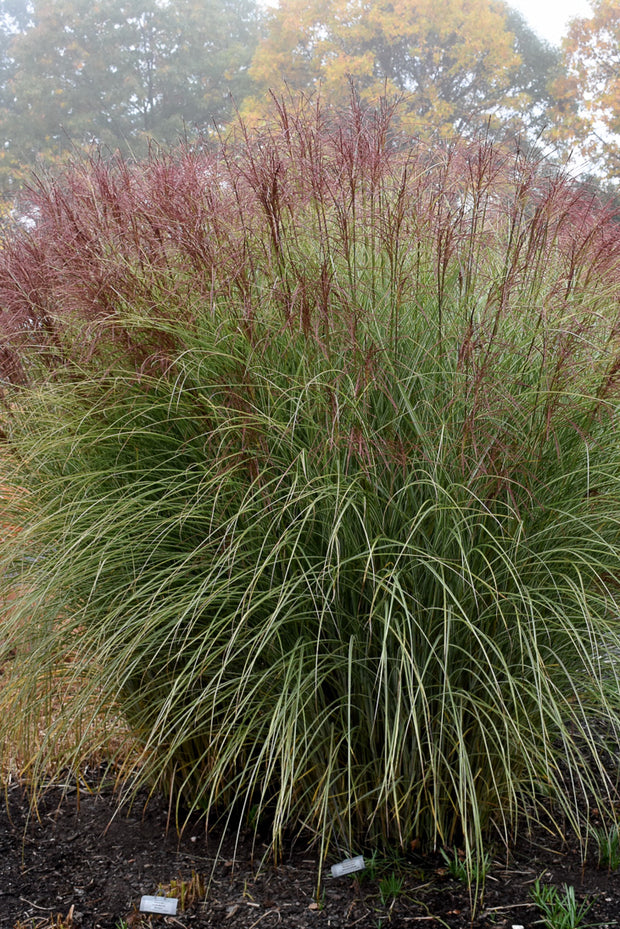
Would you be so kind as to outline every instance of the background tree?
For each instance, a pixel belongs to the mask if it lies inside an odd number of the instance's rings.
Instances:
[[[11,191],[16,185],[22,172],[15,160],[14,154],[10,150],[11,128],[11,120],[12,116],[10,102],[11,98],[10,83],[12,79],[14,63],[11,56],[11,47],[14,36],[21,30],[25,29],[29,19],[29,4],[23,0],[0,0],[0,122],[3,132],[3,138],[0,147],[0,189],[4,194],[4,200],[9,201]],[[0,212],[5,212],[5,203]]]
[[[354,78],[365,98],[372,99],[386,93],[407,94],[408,128],[415,132],[437,131],[442,134],[475,130],[488,123],[524,127],[539,117],[547,102],[548,78],[558,61],[552,49],[529,30],[522,17],[497,0],[391,0],[371,0],[363,4],[355,0],[283,0],[267,19],[267,36],[259,43],[250,73],[263,90],[281,87],[284,82],[294,90],[313,88],[319,80],[328,99],[342,98],[348,93],[345,76]]]
[[[529,26],[526,19],[518,10],[506,5],[505,10],[507,27],[514,37],[514,48],[520,61],[514,80],[514,85],[522,96],[523,103],[527,104],[527,112],[522,112],[522,117],[530,129],[536,132],[547,131],[549,124],[549,112],[555,104],[554,85],[563,73],[562,55],[559,49],[539,37]]]
[[[609,180],[617,182],[620,178],[620,0],[591,0],[593,17],[574,20],[563,44],[566,74],[556,85],[558,104],[555,115],[560,136],[579,148],[582,154],[599,166]]]
[[[0,119],[5,141],[5,184],[20,164],[31,164],[40,155],[48,160],[60,156],[73,146],[94,143],[141,155],[149,138],[166,143],[175,141],[181,133],[214,123],[223,124],[232,114],[232,99],[242,99],[249,86],[247,72],[256,39],[258,17],[253,0],[177,0],[168,4],[150,0],[57,0],[53,3],[35,0],[28,5],[6,0],[2,5],[2,93]]]

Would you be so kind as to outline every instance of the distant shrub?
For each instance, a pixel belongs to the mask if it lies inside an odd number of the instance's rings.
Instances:
[[[469,856],[479,854],[491,823],[509,840],[523,817],[554,810],[585,835],[588,797],[613,816],[617,785],[604,751],[618,753],[618,568],[620,552],[620,446],[617,436],[620,227],[594,197],[543,164],[479,141],[438,148],[406,144],[391,127],[389,111],[333,113],[308,104],[281,112],[273,125],[212,153],[183,152],[137,164],[87,162],[32,188],[26,223],[4,242],[0,264],[6,415],[6,479],[26,489],[20,537],[4,545],[5,571],[20,571],[20,594],[5,623],[7,648],[17,648],[21,664],[3,698],[15,708],[0,723],[9,741],[54,689],[69,696],[32,760],[34,774],[47,763],[59,738],[86,712],[121,712],[143,750],[125,760],[125,771],[231,823],[269,821],[276,846],[288,825],[317,833],[324,851],[335,836],[344,845],[465,842]],[[88,743],[82,738],[62,763],[78,764]]]

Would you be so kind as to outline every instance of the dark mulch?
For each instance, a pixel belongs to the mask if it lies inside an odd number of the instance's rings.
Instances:
[[[242,929],[319,929],[446,926],[455,929],[470,927],[530,927],[540,924],[540,915],[530,900],[530,888],[537,877],[561,887],[564,883],[575,886],[578,899],[594,900],[586,922],[603,926],[620,924],[620,872],[610,874],[589,861],[582,867],[578,850],[541,833],[519,843],[510,860],[495,858],[487,881],[484,902],[473,916],[467,889],[447,873],[441,858],[421,858],[395,870],[404,882],[396,900],[381,902],[381,881],[392,874],[393,866],[384,864],[373,874],[333,879],[328,870],[317,898],[317,852],[298,844],[285,853],[282,865],[258,867],[249,835],[241,839],[233,866],[233,840],[225,839],[220,858],[215,862],[221,835],[205,834],[204,826],[189,827],[179,839],[174,829],[166,830],[167,810],[163,801],[155,799],[146,806],[136,803],[130,812],[117,813],[113,797],[102,792],[50,790],[39,803],[38,818],[29,813],[28,795],[17,785],[7,791],[7,803],[0,811],[0,927],[74,926],[80,929],[114,929],[125,921],[130,926]],[[136,913],[141,895],[154,893],[173,879],[189,880],[193,872],[212,878],[205,897],[176,916],[153,916],[143,920]]]

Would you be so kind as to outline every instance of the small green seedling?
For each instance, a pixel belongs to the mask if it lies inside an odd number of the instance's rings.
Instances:
[[[574,887],[564,884],[562,893],[554,885],[542,884],[538,878],[530,893],[541,914],[543,923],[548,929],[583,929],[588,925],[585,921],[587,914],[592,906],[592,902],[584,901],[581,905],[577,903]]]
[[[407,859],[395,853],[382,856],[375,849],[371,855],[364,859],[365,866],[365,870],[356,875],[358,881],[368,880],[373,881],[378,880],[387,875],[387,873],[394,870],[402,870],[407,867]]]
[[[609,830],[603,828],[594,830],[594,836],[598,849],[598,859],[599,867],[614,871],[620,867],[620,835],[619,828],[616,826]]]
[[[445,849],[441,849],[441,854],[446,864],[448,872],[454,877],[469,887],[483,885],[491,866],[491,859],[488,853],[485,853],[484,857],[475,859],[459,853],[457,849],[453,847],[451,856]]]
[[[379,884],[379,890],[381,901],[384,906],[394,902],[402,892],[404,880],[402,876],[398,876],[393,872],[388,876],[384,877]]]

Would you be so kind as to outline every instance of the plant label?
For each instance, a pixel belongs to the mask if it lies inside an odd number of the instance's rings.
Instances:
[[[153,896],[141,896],[139,911],[143,912],[159,914],[176,915],[178,902],[177,898],[168,898],[162,895],[157,895]]]
[[[365,869],[365,864],[363,856],[358,856],[353,858],[345,860],[336,864],[331,867],[331,873],[333,877],[338,877]]]

